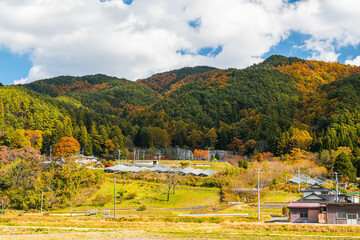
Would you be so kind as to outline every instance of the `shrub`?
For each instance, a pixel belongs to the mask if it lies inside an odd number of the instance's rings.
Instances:
[[[182,162],[180,163],[181,167],[181,168],[185,168],[189,166],[189,163],[187,162]]]
[[[287,207],[285,206],[283,207],[282,208],[282,214],[284,217],[288,216],[289,211]]]
[[[107,203],[112,199],[112,195],[110,194],[104,195],[98,194],[92,201],[92,202],[94,205],[103,206]]]
[[[138,195],[134,192],[130,192],[132,193],[129,193],[126,197],[127,200],[133,199]]]
[[[248,162],[246,160],[242,159],[240,159],[238,163],[238,166],[241,168],[247,169],[248,167]]]
[[[145,211],[147,209],[146,205],[142,205],[136,210],[139,211]]]
[[[125,190],[122,190],[118,191],[118,196],[119,198],[123,198],[125,193],[128,191]]]

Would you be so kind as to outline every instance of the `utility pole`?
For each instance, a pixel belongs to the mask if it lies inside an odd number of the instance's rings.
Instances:
[[[116,178],[114,178],[114,220],[116,220]]]
[[[334,172],[336,179],[336,203],[338,203],[338,193],[339,195],[338,188],[338,173],[336,172]]]
[[[42,189],[41,203],[41,212],[42,214],[43,206],[43,193],[44,193]]]
[[[118,157],[119,165],[121,162],[120,161],[121,153],[120,148],[118,151]]]
[[[308,188],[308,176],[306,176],[306,185]]]
[[[191,164],[191,160],[190,162],[191,155],[189,151],[187,152],[189,159],[189,167]]]
[[[159,166],[160,164],[161,156],[161,152],[160,149],[158,153],[159,155]]]
[[[208,148],[208,161],[212,160],[210,158],[210,148]]]
[[[50,146],[50,162],[52,157],[52,155],[51,157],[52,153],[52,146]]]
[[[142,150],[143,154],[143,161],[145,157],[145,150]]]
[[[298,167],[298,179],[299,177],[298,189],[299,193],[301,191],[300,186],[301,182],[300,171],[300,167]]]
[[[133,162],[135,165],[136,152],[136,150],[134,148],[133,155],[134,155],[133,158]]]
[[[257,171],[258,175],[258,185],[257,183],[258,187],[257,185],[258,189],[258,219],[260,222],[260,177],[259,179],[260,174],[260,170],[258,167]]]
[[[70,202],[71,200],[70,205],[71,209],[70,210],[70,215],[72,218],[72,192],[70,195]]]
[[[3,217],[4,209],[4,199],[2,197],[2,206],[1,217]]]

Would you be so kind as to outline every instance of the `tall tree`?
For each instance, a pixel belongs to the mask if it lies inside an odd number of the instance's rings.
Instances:
[[[350,159],[350,157],[343,152],[336,157],[334,165],[334,171],[338,172],[339,173],[344,177],[348,177],[351,181],[355,180],[356,176],[356,169],[353,165]]]
[[[149,143],[150,147],[161,148],[167,148],[170,144],[170,136],[166,130],[158,127],[151,127],[149,128],[148,129],[148,135]]]
[[[92,122],[91,127],[90,133],[92,142],[92,146],[93,152],[94,154],[98,155],[103,152],[101,146],[101,137],[98,132],[96,126],[95,122]]]
[[[92,155],[92,146],[91,139],[89,135],[86,127],[84,126],[81,127],[80,138],[80,147],[84,149],[85,156],[86,155]]]
[[[217,141],[218,136],[217,136],[215,128],[212,128],[207,132],[206,137],[208,138],[211,148],[215,148],[214,147]]]

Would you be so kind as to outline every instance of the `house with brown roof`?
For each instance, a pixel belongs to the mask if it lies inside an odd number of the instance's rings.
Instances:
[[[290,222],[297,223],[318,223],[341,224],[360,224],[360,211],[359,196],[348,196],[342,193],[336,194],[336,192],[330,189],[328,189],[317,184],[315,184],[307,188],[300,190],[303,194],[303,198],[292,202],[288,205]]]

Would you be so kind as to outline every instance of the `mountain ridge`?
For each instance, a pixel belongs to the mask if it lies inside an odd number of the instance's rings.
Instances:
[[[85,152],[99,154],[104,152],[105,140],[96,140],[101,132],[120,147],[158,147],[175,146],[189,148],[207,148],[228,149],[234,138],[241,139],[244,143],[251,140],[265,142],[266,148],[261,148],[278,155],[288,153],[294,147],[299,146],[310,151],[320,151],[326,149],[335,149],[340,146],[346,146],[354,150],[360,147],[357,138],[360,138],[360,120],[356,120],[360,107],[358,98],[360,77],[359,67],[340,64],[306,60],[275,55],[270,57],[263,62],[243,69],[219,69],[203,66],[191,68],[184,68],[154,75],[146,79],[131,81],[121,78],[111,77],[101,74],[78,77],[62,76],[13,87],[13,91],[25,89],[30,97],[51,103],[53,109],[57,109],[62,115],[61,119],[69,118],[72,131],[70,135],[76,137],[83,145],[87,145]],[[34,130],[27,126],[17,125],[11,111],[0,101],[3,105],[0,118],[4,123],[0,130],[5,133],[0,142],[7,143],[7,136],[11,135],[12,126]],[[40,129],[47,133],[48,144],[56,144],[58,137],[67,133],[53,130],[58,127],[49,127],[43,124]],[[308,138],[307,144],[300,144],[294,140],[297,131],[306,131]],[[12,98],[17,106],[29,107],[28,101]],[[111,135],[112,127],[118,127],[118,137]],[[10,90],[1,86],[4,96],[10,95]],[[31,111],[25,111],[27,119],[31,117]],[[101,142],[100,147],[95,144],[94,140]],[[85,138],[94,145],[86,143]],[[155,133],[157,140],[152,139]]]

